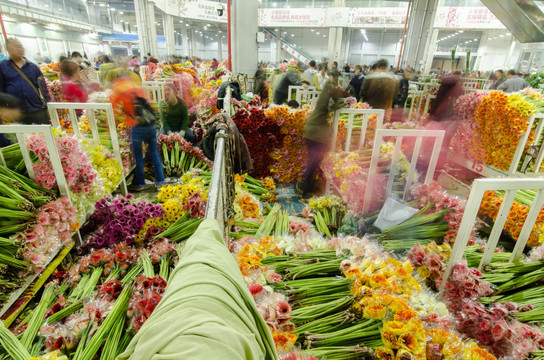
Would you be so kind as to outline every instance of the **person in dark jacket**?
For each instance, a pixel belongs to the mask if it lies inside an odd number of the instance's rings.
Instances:
[[[255,74],[255,80],[254,89],[253,93],[260,96],[262,101],[266,99],[263,99],[264,95],[264,91],[266,87],[266,65],[263,63],[261,63],[258,68],[258,69]]]
[[[398,108],[404,108],[405,103],[407,99],[409,90],[409,82],[413,77],[413,72],[411,68],[407,68],[401,75],[400,80],[399,93],[396,98],[394,102],[394,106]]]
[[[360,65],[356,65],[355,68],[354,72],[354,76],[351,80],[349,84],[349,90],[350,94],[356,98],[359,103],[360,97],[360,91],[362,83],[364,79],[364,76],[362,72],[362,68]]]
[[[397,76],[388,70],[388,63],[386,59],[382,59],[377,62],[375,71],[366,76],[361,86],[360,96],[362,101],[367,102],[372,108],[381,109],[388,111],[392,108],[393,102],[399,92],[399,81]]]
[[[327,82],[318,98],[315,109],[307,120],[304,131],[309,157],[302,183],[297,183],[296,190],[305,198],[309,197],[313,188],[315,174],[319,167],[329,148],[332,135],[332,130],[329,125],[329,113],[342,107],[341,99],[350,95],[337,85],[340,74],[336,68],[329,72],[329,82]]]
[[[10,38],[6,40],[6,49],[9,55],[10,60],[4,60],[0,62],[0,92],[7,93],[19,99],[23,116],[21,120],[22,124],[50,124],[46,106],[47,102],[51,99],[42,73],[39,67],[25,58],[25,50],[21,42],[15,38]]]
[[[274,94],[274,103],[280,105],[284,104],[288,99],[288,92],[289,86],[299,86],[302,84],[297,74],[297,70],[290,68],[283,76]]]

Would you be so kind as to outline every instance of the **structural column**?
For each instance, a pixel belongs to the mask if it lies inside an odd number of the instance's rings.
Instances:
[[[189,56],[198,56],[197,53],[197,44],[195,32],[192,28],[190,31],[191,43],[191,47]]]
[[[151,24],[147,15],[148,9],[147,0],[134,0],[137,27],[138,33],[140,52],[142,57],[147,55],[147,53],[151,52],[150,35],[150,28],[156,24]]]
[[[219,33],[218,36],[218,55],[217,60],[220,61],[223,59],[223,55],[222,38],[222,33]]]
[[[439,29],[433,29],[433,31],[430,40],[429,46],[424,62],[423,66],[418,69],[422,71],[422,73],[426,74],[430,72],[432,68],[432,65],[437,44],[437,41],[439,33]]]
[[[329,44],[328,48],[329,52],[328,51],[329,68],[333,61],[340,62],[340,58],[342,49],[343,29],[342,27],[331,27],[329,31]],[[345,0],[334,0],[333,7],[345,7]]]
[[[169,56],[175,55],[175,43],[174,16],[164,13],[163,14],[163,26],[166,43],[166,55]]]
[[[188,31],[188,27],[183,25],[181,33],[182,41],[182,52],[183,56],[188,56],[190,55],[189,46]]]
[[[259,2],[254,0],[232,0],[231,20],[232,64],[232,69],[234,73],[240,73],[252,76],[256,72],[258,59],[258,45],[257,41],[258,23],[258,12]]]
[[[153,56],[156,57],[158,56],[157,37],[156,27],[155,10],[154,3],[149,1],[150,0],[145,0],[147,1],[148,9],[147,17],[148,17],[150,39],[150,51]]]
[[[276,35],[276,58],[276,63],[279,63],[281,60],[281,55],[282,45],[281,47],[282,42],[281,37],[282,29],[278,29],[278,31]]]
[[[431,41],[432,37],[438,0],[413,0],[411,6],[406,35],[404,48],[401,61],[402,67],[410,66],[417,70],[420,70],[425,67],[427,60],[427,56],[429,52],[434,52],[434,46]]]

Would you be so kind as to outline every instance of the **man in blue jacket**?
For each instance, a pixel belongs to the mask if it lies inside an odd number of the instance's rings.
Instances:
[[[25,51],[21,42],[17,39],[13,38],[6,39],[6,49],[9,55],[9,59],[0,62],[0,92],[7,93],[17,98],[21,101],[21,108],[23,115],[21,122],[24,124],[49,124],[49,119],[47,111],[47,104],[50,100],[50,96],[42,73],[37,65],[29,61],[24,57]]]

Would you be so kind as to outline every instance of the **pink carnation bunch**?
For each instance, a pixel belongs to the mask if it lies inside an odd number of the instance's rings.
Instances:
[[[81,148],[77,140],[71,136],[65,135],[55,139],[65,177],[70,191],[77,193],[89,193],[98,174],[91,164],[88,158]],[[34,135],[27,138],[27,144],[29,148],[38,158],[40,162],[32,166],[36,176],[36,182],[40,185],[46,188],[53,188],[57,183],[45,141],[43,135]]]

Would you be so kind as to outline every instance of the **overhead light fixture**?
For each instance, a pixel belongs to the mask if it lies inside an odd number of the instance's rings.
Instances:
[[[328,35],[323,35],[323,37],[326,37]]]
[[[296,35],[292,34],[290,35],[293,37]]]
[[[274,1],[272,5],[274,6],[272,7],[274,7],[278,6],[277,5],[276,1],[275,3]]]
[[[459,33],[463,33],[465,31],[461,30],[460,29]]]
[[[100,3],[99,6],[105,7],[107,5],[104,3]]]
[[[311,29],[311,32],[314,32],[314,29]]]
[[[321,34],[319,33],[321,32],[316,32],[317,35]]]
[[[500,35],[500,38],[502,38],[506,35]]]
[[[118,13],[122,15],[125,13],[122,11],[120,12]]]
[[[186,24],[186,27],[191,26],[188,24]]]

